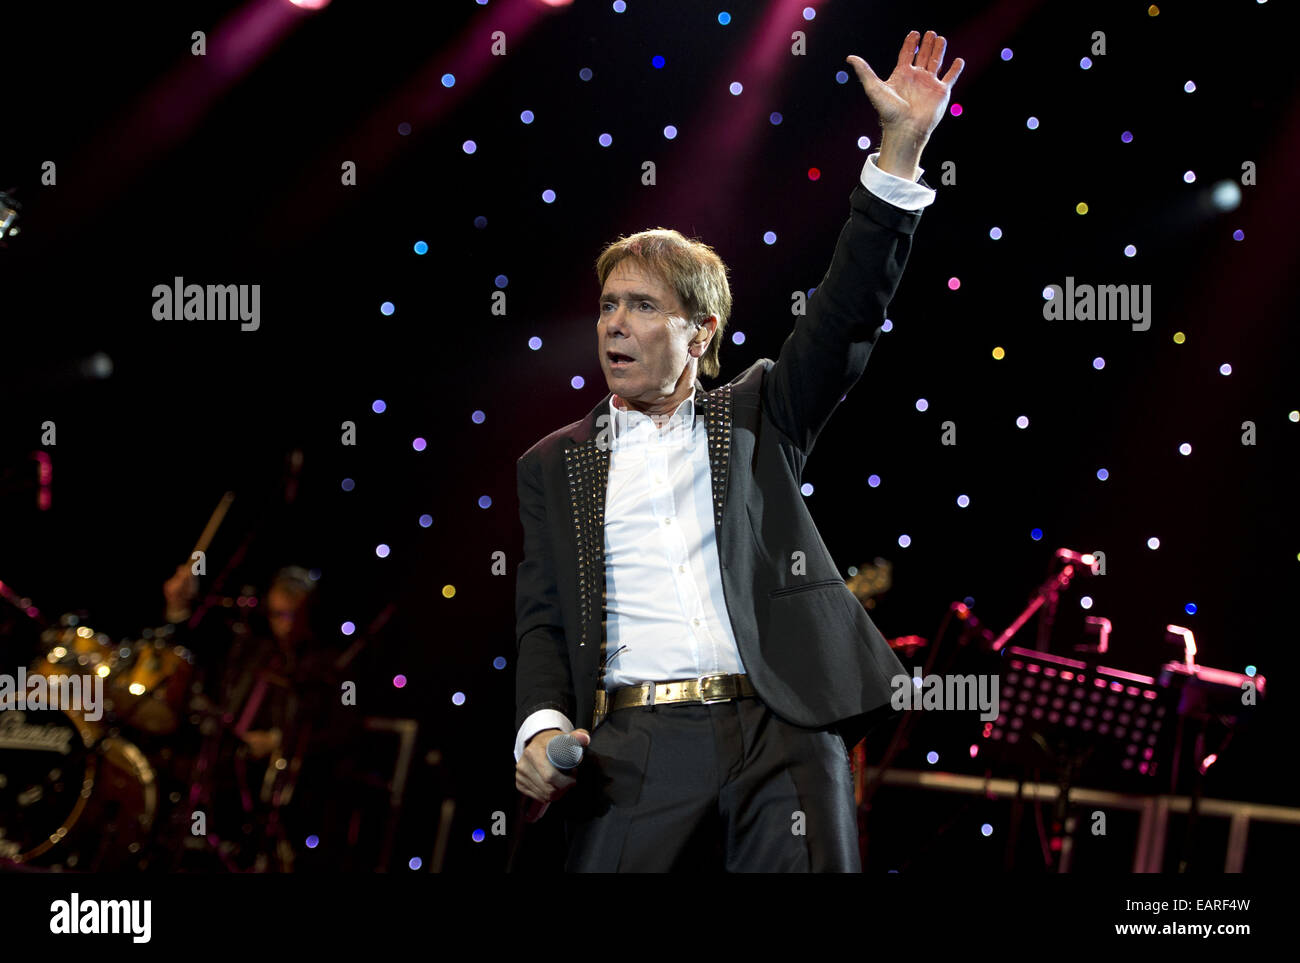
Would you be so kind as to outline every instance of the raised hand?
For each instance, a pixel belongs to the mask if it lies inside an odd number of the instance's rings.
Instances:
[[[911,31],[904,40],[896,65],[887,80],[882,82],[863,58],[852,55],[846,58],[853,67],[885,129],[924,142],[941,119],[950,97],[952,87],[964,67],[964,60],[956,58],[942,79],[937,76],[946,48],[946,39],[928,30],[918,44],[918,31]]]

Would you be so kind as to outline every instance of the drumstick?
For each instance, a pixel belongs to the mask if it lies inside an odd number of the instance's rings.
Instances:
[[[211,541],[222,522],[229,507],[235,496],[233,492],[227,491],[214,510],[194,549],[194,552],[206,552]]]

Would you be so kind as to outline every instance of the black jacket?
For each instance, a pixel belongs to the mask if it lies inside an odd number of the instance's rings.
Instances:
[[[725,601],[744,666],[761,700],[786,721],[809,728],[836,727],[851,747],[874,722],[890,715],[891,679],[907,672],[839,574],[800,492],[802,470],[817,438],[843,396],[859,380],[902,273],[920,215],[888,204],[858,184],[850,195],[850,217],[840,233],[829,269],[775,360],[761,358],[728,384],[706,392],[696,381],[696,417],[705,419],[713,484],[714,516]],[[516,729],[538,708],[559,709],[580,728],[591,729],[603,638],[603,518],[609,462],[608,393],[584,418],[541,439],[517,460],[517,476],[525,555],[516,574]],[[804,574],[791,575],[796,551],[804,553]]]

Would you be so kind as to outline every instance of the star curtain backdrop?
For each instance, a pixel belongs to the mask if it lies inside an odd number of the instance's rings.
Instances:
[[[0,251],[5,319],[1,577],[50,615],[82,607],[121,635],[161,622],[160,587],[224,490],[239,496],[212,552],[217,569],[260,516],[269,519],[243,582],[290,561],[317,569],[333,626],[365,626],[396,603],[358,672],[364,711],[419,720],[421,744],[394,865],[430,854],[440,798],[456,798],[446,869],[497,872],[508,842],[490,832],[493,811],[513,812],[513,588],[520,547],[514,459],[539,437],[585,414],[606,391],[595,354],[595,254],[617,235],[664,224],[711,243],[731,266],[735,301],[718,384],[779,349],[792,324],[792,295],[819,283],[879,125],[844,56],[855,52],[886,75],[906,30],[937,28],[968,67],[922,162],[939,198],[925,213],[901,288],[865,376],[836,413],[805,473],[808,502],[842,571],[880,555],[894,563],[894,587],[872,613],[886,635],[932,634],[949,602],[964,599],[997,631],[1019,612],[1059,546],[1106,551],[1108,573],[1064,596],[1056,639],[1080,634],[1086,613],[1111,618],[1113,663],[1147,674],[1180,653],[1163,640],[1168,622],[1194,628],[1202,662],[1277,680],[1256,735],[1210,771],[1207,795],[1295,803],[1283,769],[1300,542],[1295,521],[1297,179],[1300,108],[1277,3],[1176,4],[663,2],[332,3],[315,12],[268,0],[241,4],[30,6],[8,10],[6,126],[0,182],[24,203],[19,233]],[[151,290],[174,282],[261,285],[259,330],[228,320],[154,321]],[[1148,321],[1046,319],[1046,289],[1133,285]],[[46,420],[57,424],[51,508],[38,509],[34,458]],[[304,451],[298,496],[287,508],[278,489],[287,452]],[[341,445],[342,422],[356,422],[356,446]],[[206,32],[206,56],[192,54],[194,30]],[[11,642],[27,630],[7,611]]]

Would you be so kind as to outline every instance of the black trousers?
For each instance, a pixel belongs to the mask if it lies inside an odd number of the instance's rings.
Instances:
[[[850,758],[841,735],[831,729],[807,730],[779,719],[756,697],[720,703],[627,708],[611,712],[596,729],[564,805],[568,851],[566,872],[861,872]]]

